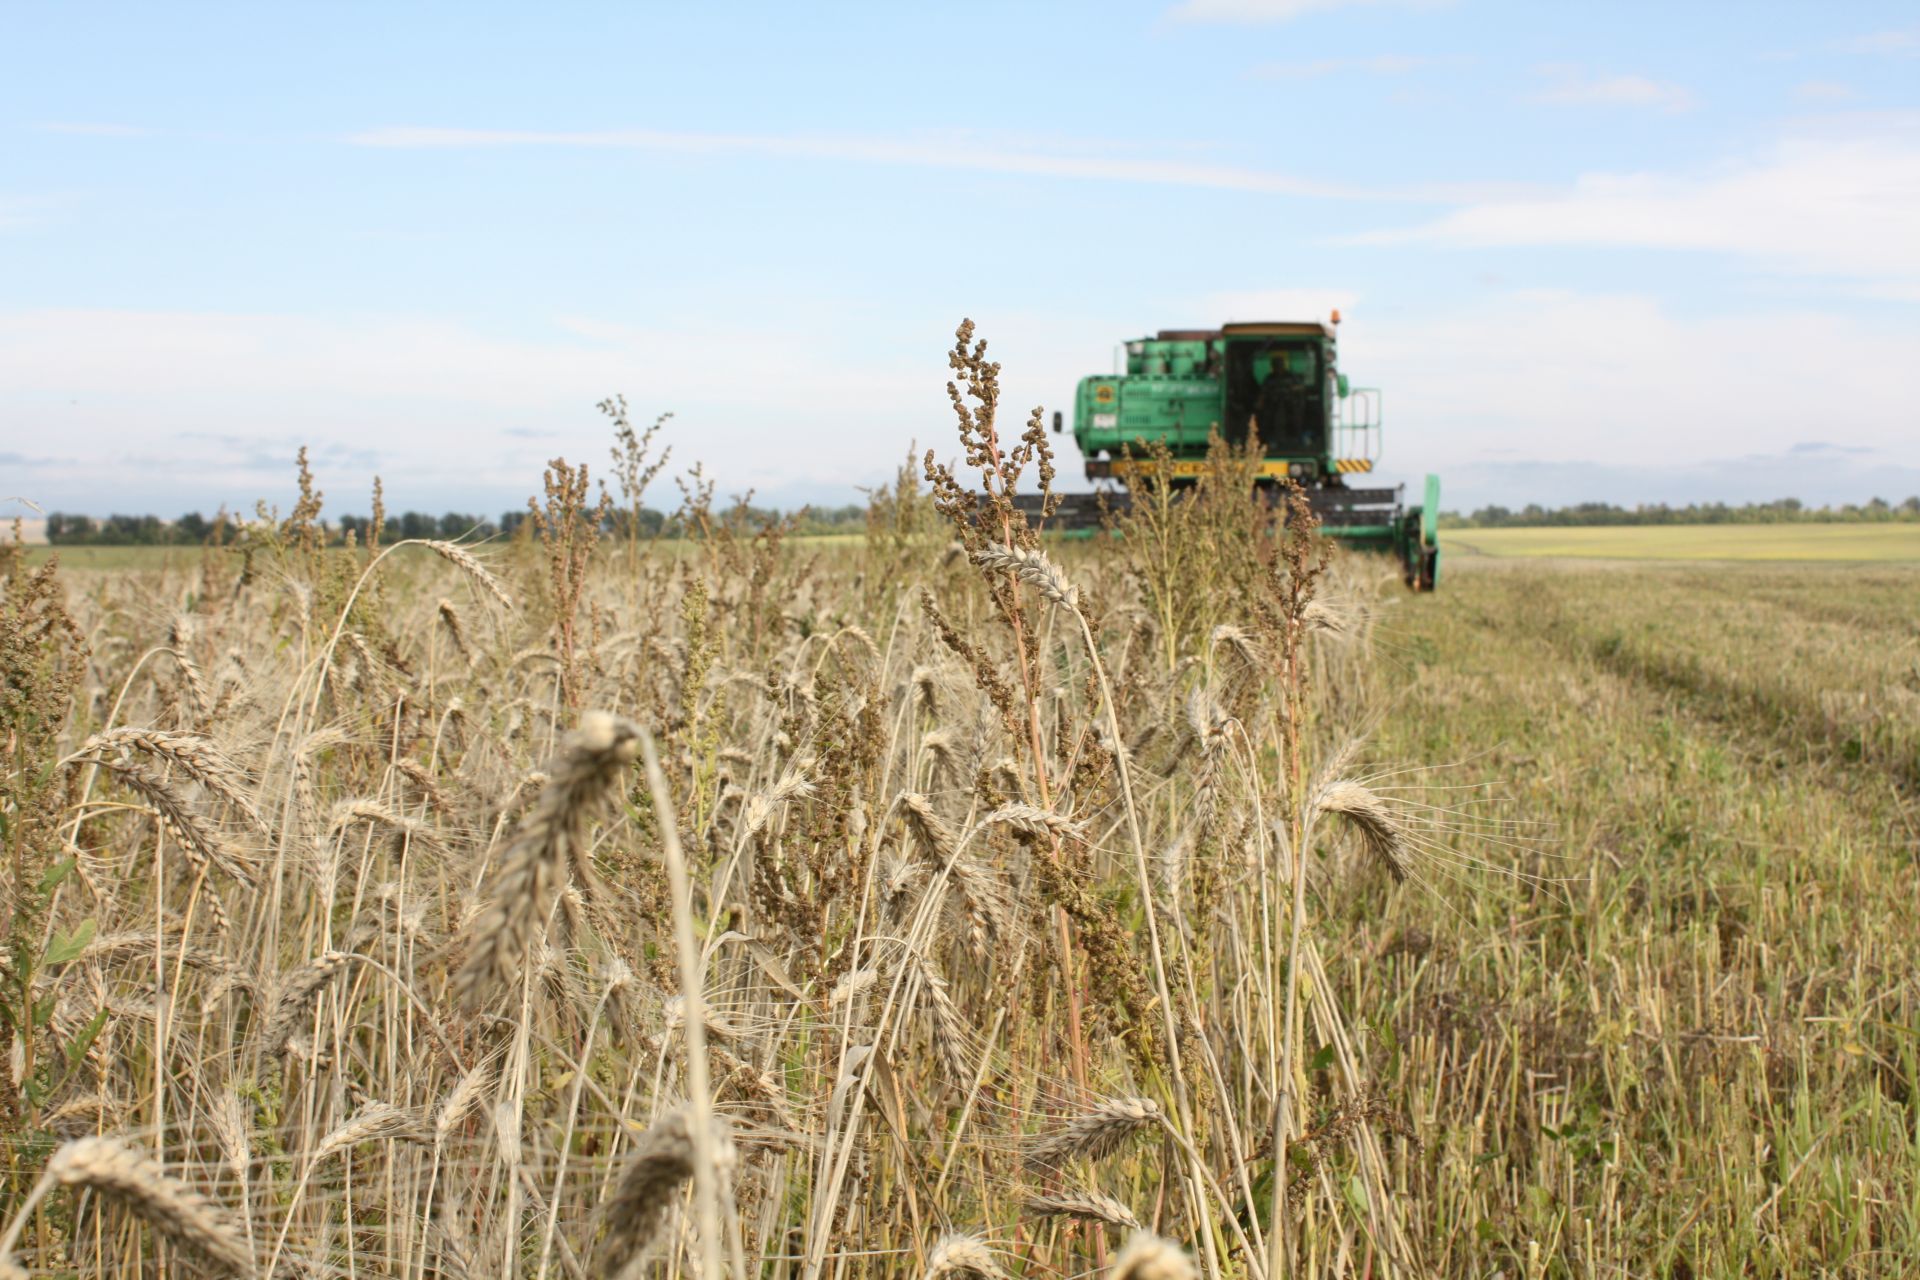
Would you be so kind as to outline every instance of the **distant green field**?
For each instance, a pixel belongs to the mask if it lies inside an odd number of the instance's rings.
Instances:
[[[37,566],[57,551],[61,567],[66,570],[94,569],[99,570],[155,569],[195,563],[202,551],[197,547],[103,546],[63,546],[57,549],[42,545],[33,545],[26,548],[28,563]]]
[[[1562,557],[1649,560],[1912,561],[1920,561],[1920,523],[1894,524],[1792,524],[1470,529],[1443,532],[1442,545],[1456,563],[1467,557]]]

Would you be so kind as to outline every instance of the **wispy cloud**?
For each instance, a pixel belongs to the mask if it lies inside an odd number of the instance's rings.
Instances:
[[[43,132],[68,135],[102,137],[129,138],[151,136],[154,131],[148,128],[115,123],[97,122],[47,122],[36,126]]]
[[[744,155],[840,160],[865,163],[1337,199],[1444,202],[1463,196],[1461,190],[1445,187],[1375,188],[1323,181],[1265,169],[1167,159],[1048,152],[987,144],[968,139],[895,139],[862,136],[718,134],[635,129],[559,131],[388,126],[348,135],[347,142],[364,147],[411,149],[556,148],[633,150],[690,155]]]
[[[1707,176],[1594,173],[1553,196],[1470,203],[1423,227],[1363,234],[1358,243],[1433,242],[1494,246],[1591,245],[1637,247],[1745,255],[1774,269],[1844,279],[1853,291],[1893,298],[1920,300],[1920,144],[1896,134],[1881,138],[1803,138],[1784,142],[1762,161],[1724,168]]]
[[[1683,88],[1636,75],[1595,76],[1572,64],[1545,64],[1535,71],[1549,82],[1546,87],[1532,96],[1534,101],[1564,105],[1614,106],[1651,108],[1674,112],[1690,109],[1694,103],[1691,94]]]
[[[1843,52],[1870,55],[1920,56],[1920,26],[1910,28],[1886,30],[1837,41],[1835,47]]]
[[[1308,80],[1337,75],[1360,74],[1384,76],[1404,75],[1417,70],[1444,64],[1457,63],[1459,59],[1422,55],[1384,54],[1364,57],[1333,57],[1301,62],[1268,63],[1254,68],[1251,74],[1258,78],[1281,80]]]
[[[1388,5],[1404,8],[1436,8],[1447,0],[1182,0],[1169,11],[1168,16],[1178,21],[1207,23],[1260,24],[1287,22],[1307,15],[1344,9]]]
[[[1281,320],[1326,320],[1334,310],[1351,313],[1360,302],[1360,295],[1350,289],[1332,286],[1231,292],[1211,295],[1198,311],[1216,322],[1232,322]]]
[[[1809,80],[1795,86],[1793,91],[1795,99],[1811,102],[1835,102],[1852,100],[1858,96],[1857,92],[1850,86],[1843,83],[1829,81]]]
[[[48,203],[44,198],[21,196],[0,195],[0,232],[27,227],[38,222]]]

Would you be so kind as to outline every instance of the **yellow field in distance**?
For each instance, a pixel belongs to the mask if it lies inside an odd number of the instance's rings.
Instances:
[[[1644,560],[1920,561],[1920,523],[1832,524],[1784,524],[1472,529],[1442,531],[1442,548],[1457,563],[1468,557],[1557,557]]]

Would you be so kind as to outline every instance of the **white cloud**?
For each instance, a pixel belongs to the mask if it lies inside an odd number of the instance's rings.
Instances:
[[[1775,270],[1842,278],[1858,291],[1895,298],[1920,300],[1920,144],[1894,137],[1855,139],[1806,138],[1781,143],[1767,159],[1695,178],[1650,174],[1588,174],[1557,195],[1470,203],[1423,227],[1355,236],[1360,243],[1435,242],[1488,246],[1595,245],[1652,248],[1743,255]]]
[[[1920,26],[1902,29],[1885,30],[1839,41],[1836,46],[1842,52],[1873,55],[1920,56]]]
[[[635,129],[557,131],[416,126],[382,126],[346,136],[350,145],[398,149],[488,149],[543,148],[630,150],[690,155],[753,155],[1036,176],[1053,179],[1103,181],[1329,199],[1423,203],[1449,203],[1513,189],[1513,184],[1430,184],[1401,187],[1371,187],[1324,181],[1270,170],[1151,157],[1117,155],[1110,144],[1081,144],[1080,155],[1020,144],[983,142],[968,136],[905,139],[865,136],[716,134]]]
[[[1256,321],[1328,320],[1333,311],[1338,310],[1345,316],[1351,314],[1360,301],[1360,295],[1349,289],[1337,287],[1302,287],[1288,289],[1244,291],[1212,295],[1205,304],[1204,313],[1211,318],[1210,323],[1230,323]]]
[[[957,140],[909,141],[855,137],[702,134],[644,130],[540,131],[401,126],[377,128],[349,136],[348,141],[361,146],[418,149],[543,147],[624,149],[689,154],[753,154],[812,159],[836,159],[885,164],[1332,198],[1394,198],[1395,194],[1313,180],[1267,170],[1163,160],[1039,153]],[[1402,197],[1418,198],[1417,193],[1400,193]]]
[[[1852,100],[1858,96],[1857,92],[1850,86],[1840,82],[1809,80],[1796,85],[1793,92],[1796,99],[1803,101],[1818,102],[1831,102]]]
[[[1400,7],[1432,8],[1447,0],[1182,0],[1168,13],[1174,20],[1208,23],[1255,24],[1286,22],[1314,13],[1390,4]]]
[[[1683,88],[1634,75],[1593,76],[1570,64],[1547,64],[1535,70],[1550,82],[1546,88],[1534,95],[1534,101],[1564,105],[1647,107],[1673,112],[1688,110],[1694,104],[1691,95]]]
[[[1255,68],[1251,74],[1259,78],[1282,80],[1299,80],[1316,79],[1334,75],[1363,74],[1386,76],[1403,75],[1450,60],[1431,56],[1386,54],[1364,57],[1334,57],[1302,62],[1268,64]]]
[[[112,123],[88,122],[48,122],[38,126],[41,131],[50,133],[83,136],[129,138],[151,136],[153,130],[143,127]]]

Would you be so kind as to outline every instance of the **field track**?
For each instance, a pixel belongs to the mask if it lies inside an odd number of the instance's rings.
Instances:
[[[1442,532],[1443,546],[1456,563],[1465,557],[1554,557],[1653,560],[1830,561],[1920,561],[1920,523],[1883,523],[1879,524],[1794,524],[1467,529]]]

